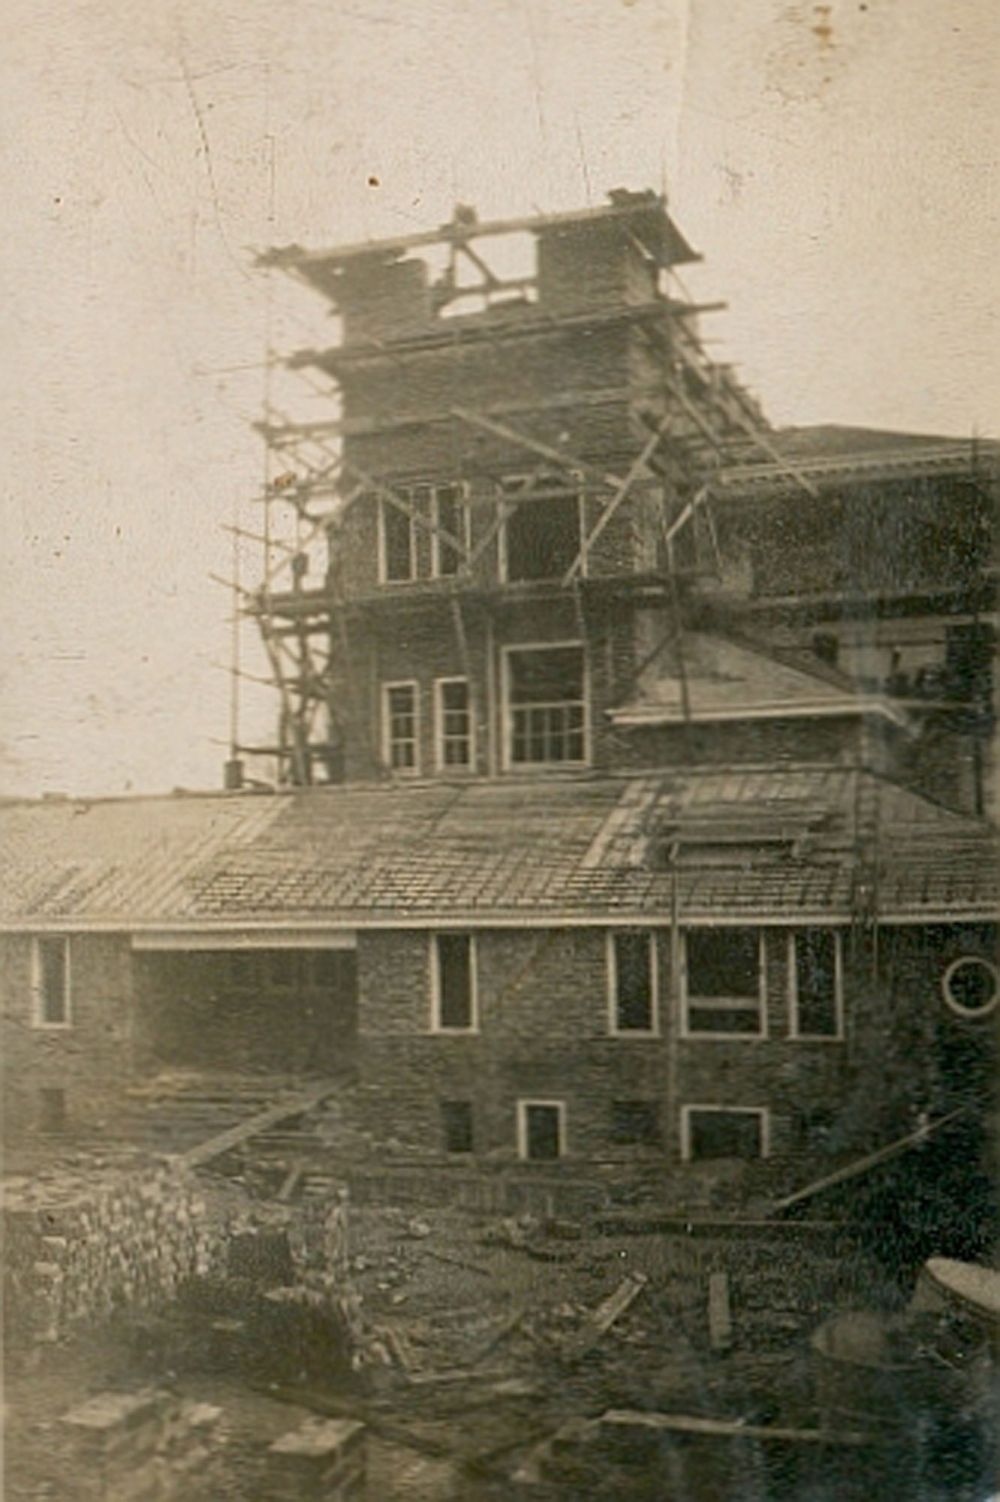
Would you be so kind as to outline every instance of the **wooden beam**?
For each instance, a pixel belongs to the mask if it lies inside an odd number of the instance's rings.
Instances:
[[[883,1163],[928,1140],[946,1126],[953,1123],[967,1113],[968,1107],[961,1107],[934,1122],[923,1125],[914,1131],[836,1171],[775,1202],[770,1209],[775,1212],[783,1212],[827,1190],[864,1174]]]
[[[826,1429],[808,1429],[789,1426],[748,1424],[740,1420],[707,1418],[702,1416],[633,1410],[608,1410],[597,1420],[601,1424],[623,1428],[630,1427],[695,1437],[741,1440],[757,1443],[770,1443],[857,1447],[872,1443],[876,1436],[865,1432]]]
[[[466,543],[435,522],[423,516],[418,510],[389,487],[370,475],[354,462],[345,462],[345,469],[358,477],[367,489],[377,495],[426,531],[444,541],[464,559],[468,561],[469,553]]]
[[[178,1156],[179,1162],[186,1167],[197,1167],[239,1146],[291,1117],[301,1115],[342,1088],[339,1082],[325,1080],[280,1101]]]
[[[623,484],[623,477],[609,471],[604,471],[574,456],[564,453],[541,441],[508,426],[462,408],[452,408],[452,414],[464,422],[482,429],[515,445],[547,458],[558,466],[570,470],[578,470],[613,490]]]
[[[605,506],[597,522],[582,542],[579,552],[564,577],[563,583],[568,585],[584,568],[589,552],[629,493],[633,484],[662,440],[672,420],[672,414],[668,413],[661,421],[621,481],[614,494]]]

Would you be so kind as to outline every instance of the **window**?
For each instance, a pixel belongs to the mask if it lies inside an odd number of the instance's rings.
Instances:
[[[561,578],[573,564],[580,551],[582,498],[578,485],[568,490],[566,476],[537,477],[515,476],[501,481],[501,495],[507,502],[522,493],[533,496],[521,502],[507,515],[502,532],[503,575],[508,582],[520,582]]]
[[[387,684],[383,686],[383,762],[392,771],[415,774],[419,771],[418,720],[418,691],[415,682]]]
[[[942,994],[949,1009],[962,1018],[975,1019],[986,1017],[994,1011],[1000,999],[1000,977],[996,966],[981,956],[965,955],[949,964],[942,978]]]
[[[404,582],[414,579],[416,575],[416,556],[413,518],[403,509],[394,505],[384,496],[379,495],[378,502],[379,576],[382,583]],[[400,491],[401,500],[409,504],[411,498],[407,492]]]
[[[548,764],[583,763],[586,759],[584,655],[582,646],[573,644],[546,647],[510,648],[505,651],[505,684],[508,718],[508,759],[511,766],[526,766]]]
[[[465,934],[443,934],[433,936],[431,952],[433,1009],[433,1026],[436,1031],[475,1031],[477,1026],[476,1001],[475,947],[472,936]]]
[[[804,931],[789,936],[789,992],[791,1000],[791,1033],[794,1038],[838,1040],[842,1035],[842,1000],[841,953],[839,935],[833,930],[818,929]]]
[[[609,935],[609,973],[612,1033],[654,1034],[657,1027],[657,962],[655,938],[649,931],[618,931]]]
[[[70,1003],[70,971],[69,940],[64,936],[36,937],[33,948],[33,971],[34,1023],[40,1027],[67,1027],[71,1024]]]
[[[726,1158],[757,1159],[769,1156],[769,1115],[766,1109],[707,1106],[684,1106],[681,1115],[681,1153],[684,1161]]]
[[[756,930],[708,928],[688,931],[684,937],[684,1030],[687,1036],[727,1037],[761,1037],[764,1030],[763,985],[763,954],[761,936]]]
[[[533,1101],[523,1100],[518,1102],[518,1149],[520,1158],[535,1161],[549,1161],[559,1159],[565,1153],[565,1104],[560,1101]]]
[[[452,538],[463,544],[467,553],[470,543],[470,514],[463,487],[458,484],[434,487],[433,518],[436,530],[433,535],[432,566],[434,577],[453,577],[458,573],[463,561],[463,555],[448,538]]]
[[[437,679],[435,687],[436,695],[437,763],[439,770],[472,767],[472,725],[469,686],[466,678]]]
[[[660,1146],[662,1141],[658,1102],[649,1100],[626,1100],[612,1102],[611,1115],[611,1140],[618,1145]]]
[[[451,1153],[471,1153],[473,1149],[473,1126],[472,1103],[464,1100],[445,1100],[440,1103],[445,1152]]]

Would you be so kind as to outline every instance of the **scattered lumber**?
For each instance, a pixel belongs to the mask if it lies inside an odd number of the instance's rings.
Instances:
[[[712,1349],[717,1351],[726,1350],[732,1345],[733,1336],[728,1275],[724,1272],[716,1272],[709,1275],[708,1292],[708,1312],[710,1343]]]
[[[648,1280],[644,1274],[636,1272],[628,1275],[608,1297],[589,1314],[581,1330],[569,1341],[564,1349],[564,1355],[574,1361],[579,1360],[594,1348],[615,1323],[631,1306],[645,1287]]]
[[[872,1443],[874,1436],[864,1432],[827,1429],[814,1429],[745,1423],[741,1420],[709,1418],[695,1415],[626,1410],[609,1410],[600,1416],[600,1425],[649,1430],[694,1437],[742,1440],[769,1443],[859,1447]]]
[[[292,1165],[282,1183],[277,1195],[277,1201],[282,1202],[287,1202],[291,1199],[303,1176],[305,1170],[304,1164],[300,1162]]]

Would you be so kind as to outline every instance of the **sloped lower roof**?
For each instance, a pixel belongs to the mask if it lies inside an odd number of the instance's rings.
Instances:
[[[405,923],[669,918],[675,879],[662,859],[664,840],[688,829],[694,842],[677,872],[677,901],[692,919],[750,916],[784,922],[819,914],[846,921],[851,915],[854,829],[859,810],[876,837],[879,911],[884,917],[991,917],[995,908],[993,845],[989,829],[883,780],[845,768],[812,766],[779,770],[679,770],[624,776],[556,776],[449,784],[373,785],[260,794],[215,794],[100,801],[47,801],[0,806],[1,926],[8,928],[199,929],[277,925],[388,926]],[[698,840],[713,845],[713,860],[699,864]]]
[[[640,676],[634,700],[611,711],[611,723],[623,727],[677,723],[689,718],[697,721],[876,713],[905,726],[905,716],[885,699],[858,695],[848,679],[839,674],[815,672],[729,639],[705,633],[687,633],[683,646],[685,676],[683,683],[675,663],[665,663],[661,656],[648,665]]]

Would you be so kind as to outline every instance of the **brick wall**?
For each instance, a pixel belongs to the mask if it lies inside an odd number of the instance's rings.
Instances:
[[[0,939],[0,1009],[5,1076],[3,1109],[5,1130],[12,1138],[45,1127],[48,1114],[57,1109],[52,1092],[63,1091],[67,1130],[103,1120],[114,1106],[114,1096],[125,1078],[142,1065],[142,1044],[135,1034],[132,1001],[132,959],[128,937],[121,935],[72,936],[69,940],[71,1023],[68,1027],[47,1028],[35,1026],[32,987],[32,939],[26,935],[8,935]]]
[[[882,990],[864,991],[848,964],[844,989],[849,1031],[843,1042],[806,1042],[790,1038],[787,931],[766,929],[767,1038],[742,1040],[683,1040],[676,1022],[678,1003],[671,994],[670,940],[665,929],[658,940],[661,1036],[640,1039],[609,1035],[605,931],[596,929],[479,932],[476,937],[480,1031],[469,1035],[432,1034],[427,933],[401,932],[362,935],[359,942],[361,1005],[360,1068],[372,1130],[385,1137],[432,1152],[442,1151],[441,1100],[471,1100],[477,1154],[513,1159],[516,1154],[516,1101],[531,1098],[566,1101],[567,1155],[578,1158],[649,1156],[649,1150],[616,1147],[611,1138],[612,1102],[643,1099],[658,1102],[666,1154],[678,1157],[680,1106],[703,1104],[770,1108],[772,1155],[806,1150],[807,1124],[825,1109],[835,1129],[830,1148],[840,1150],[870,1135],[874,1113],[839,1122],[841,1107],[881,1077],[882,1055],[868,1047],[872,1038],[892,1036],[895,1016]],[[864,998],[864,1025],[854,1037],[853,998]]]

